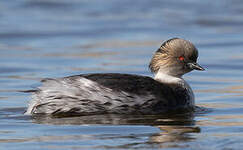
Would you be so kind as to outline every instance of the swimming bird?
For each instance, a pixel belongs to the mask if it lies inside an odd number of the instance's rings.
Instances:
[[[164,42],[154,54],[149,65],[150,70],[154,74],[154,78],[147,76],[129,74],[109,73],[84,74],[52,79],[49,78],[42,80],[42,86],[33,91],[32,98],[25,114],[40,114],[63,115],[79,115],[102,114],[157,114],[166,112],[180,108],[187,108],[194,107],[195,104],[193,91],[189,85],[182,77],[184,74],[194,70],[205,70],[197,63],[198,53],[197,48],[190,42],[186,40],[178,38],[173,38]]]

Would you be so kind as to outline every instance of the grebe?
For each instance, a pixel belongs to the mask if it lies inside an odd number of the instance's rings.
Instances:
[[[105,113],[124,114],[156,114],[179,108],[189,108],[194,106],[194,94],[188,83],[182,78],[183,75],[193,70],[205,70],[197,62],[198,52],[195,46],[190,42],[186,40],[178,38],[173,38],[164,42],[159,49],[155,52],[149,65],[151,72],[155,74],[154,79],[150,77],[137,75],[112,73],[100,74],[84,74],[60,78],[54,79],[46,79],[42,80],[43,85],[34,91],[33,92],[32,99],[25,114],[31,114],[74,115],[105,114]]]

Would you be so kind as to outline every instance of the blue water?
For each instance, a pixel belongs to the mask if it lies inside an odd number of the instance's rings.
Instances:
[[[184,0],[180,1],[172,0],[152,0],[148,1],[142,0],[94,0],[90,1],[86,0],[6,0],[0,2],[0,149],[16,150],[21,149],[29,150],[58,149],[68,150],[87,149],[157,149],[180,150],[184,149],[213,150],[242,150],[243,142],[243,26],[243,2],[239,0],[210,0],[198,1]],[[192,87],[196,97],[196,105],[201,108],[194,114],[177,114],[161,116],[135,116],[99,115],[63,118],[39,117],[23,116],[30,99],[30,94],[18,91],[31,89],[40,85],[40,79],[47,77],[60,77],[82,73],[109,72],[129,73],[152,76],[148,68],[149,61],[154,51],[160,46],[163,41],[173,37],[180,37],[189,40],[196,45],[199,51],[199,63],[207,69],[203,72],[192,72],[184,76]]]

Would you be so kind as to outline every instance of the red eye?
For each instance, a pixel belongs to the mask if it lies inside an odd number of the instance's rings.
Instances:
[[[182,56],[180,56],[179,59],[180,61],[184,61],[186,59]]]

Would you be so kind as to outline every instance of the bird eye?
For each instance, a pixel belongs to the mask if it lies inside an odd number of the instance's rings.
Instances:
[[[180,61],[184,61],[186,59],[182,56],[180,56],[179,59]]]

